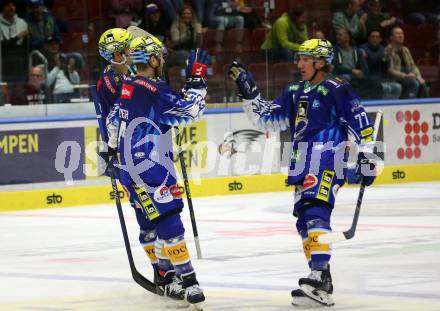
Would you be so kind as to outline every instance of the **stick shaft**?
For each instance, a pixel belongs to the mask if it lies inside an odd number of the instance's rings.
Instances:
[[[198,233],[195,215],[192,200],[189,184],[186,168],[185,162],[182,151],[181,144],[181,136],[179,131],[177,137],[178,149],[179,157],[184,185],[186,195],[189,209],[191,222],[194,238],[197,254],[197,259],[202,259],[202,255],[200,243]]]

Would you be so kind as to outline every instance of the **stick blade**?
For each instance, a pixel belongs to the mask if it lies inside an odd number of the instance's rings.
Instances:
[[[343,232],[331,232],[333,233],[324,234],[319,236],[318,239],[319,243],[325,244],[329,244],[342,241],[347,240],[347,239]]]

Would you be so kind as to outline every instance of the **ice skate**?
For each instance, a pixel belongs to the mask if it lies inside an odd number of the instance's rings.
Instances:
[[[300,289],[304,295],[318,303],[325,306],[333,306],[334,304],[332,297],[333,289],[332,281],[330,271],[329,269],[321,271],[317,270],[312,270],[307,278],[301,278],[299,281]],[[293,291],[292,294],[292,298],[295,299],[295,296],[300,296],[299,292]],[[300,301],[300,297],[298,297],[296,301]]]
[[[164,276],[158,275],[155,280],[157,287],[157,294],[164,297],[168,298],[167,301],[167,306],[170,307],[185,308],[189,306],[189,303],[185,301],[185,290],[182,286],[182,280],[176,275],[175,271],[167,271]]]
[[[296,289],[291,291],[292,300],[291,304],[295,307],[306,308],[315,308],[322,307],[322,304],[316,301],[308,296],[300,289]]]
[[[195,273],[191,273],[191,274],[184,276],[182,276],[183,284],[184,289],[185,287],[185,300],[190,304],[194,306],[194,309],[199,311],[203,309],[205,298],[203,291],[199,285],[196,279]]]

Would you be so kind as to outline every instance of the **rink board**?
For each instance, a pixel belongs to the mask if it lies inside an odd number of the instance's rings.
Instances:
[[[65,207],[74,206],[114,203],[114,195],[110,184],[106,185],[101,185],[77,187],[62,187],[50,189],[45,189],[18,191],[0,192],[0,212],[7,211]],[[282,174],[273,174],[269,175],[235,176],[215,178],[207,178],[190,182],[191,193],[193,197],[201,197],[221,195],[248,194],[266,192],[292,191],[291,187],[285,184],[286,176]],[[415,182],[440,180],[440,163],[426,164],[391,166],[385,167],[382,173],[377,179],[375,185],[383,184]],[[123,200],[126,200],[125,194],[119,186],[119,193]],[[349,185],[355,187],[357,185]]]
[[[98,177],[97,141],[99,137],[96,120],[92,118],[88,119],[75,119],[38,122],[27,122],[7,124],[0,124],[0,186],[0,211],[73,206],[79,205],[109,203],[115,200],[108,181],[105,177]],[[204,196],[283,191],[292,191],[285,184],[286,176],[279,172],[283,172],[290,158],[289,149],[283,148],[290,139],[285,133],[265,132],[255,128],[241,110],[229,111],[207,113],[200,121],[190,125],[182,131],[183,154],[191,184],[191,190],[193,197]],[[385,170],[375,183],[381,184],[440,180],[440,99],[430,99],[425,102],[410,100],[365,103],[371,119],[374,119],[374,112],[381,108],[383,112],[383,121],[378,138],[385,140]],[[73,164],[71,176],[76,187],[66,186],[63,168]],[[70,155],[58,162],[60,145],[70,143]],[[180,174],[179,158],[175,156],[173,160],[178,174]],[[74,151],[76,145],[76,161],[72,161]],[[45,188],[37,190],[30,189]]]

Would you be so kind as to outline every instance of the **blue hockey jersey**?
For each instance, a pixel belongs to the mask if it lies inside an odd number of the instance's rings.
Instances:
[[[113,69],[111,65],[108,65],[103,71],[97,83],[96,89],[97,87],[98,101],[101,106],[101,117],[104,121],[105,125],[109,114],[118,100],[120,96],[121,92],[122,83],[125,77]]]
[[[183,95],[174,91],[163,81],[150,79],[140,76],[136,77],[127,77],[122,86],[118,113],[119,117],[118,146],[120,160],[125,176],[129,175],[135,183],[143,182],[149,185],[171,185],[176,183],[176,176],[173,159],[172,136],[172,126],[185,125],[195,121],[204,113],[206,89],[190,89]]]
[[[288,184],[295,184],[299,182],[309,173],[316,173],[323,170],[330,170],[335,171],[340,179],[345,179],[344,163],[346,159],[346,142],[349,137],[357,143],[362,144],[372,141],[373,128],[365,110],[361,104],[359,98],[347,81],[328,75],[324,81],[316,85],[303,81],[292,84],[285,88],[282,94],[273,101],[266,101],[258,97],[245,103],[245,110],[250,116],[255,125],[260,128],[268,130],[282,130],[290,127],[292,142],[291,162],[288,179]]]

